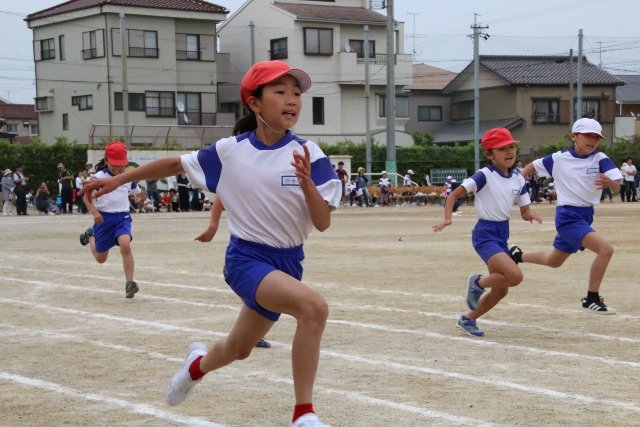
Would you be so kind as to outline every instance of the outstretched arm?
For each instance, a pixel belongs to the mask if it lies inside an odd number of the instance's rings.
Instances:
[[[207,229],[194,239],[201,242],[210,242],[213,238],[218,230],[220,217],[224,208],[223,204],[219,196],[216,196],[214,203],[211,210],[209,226],[208,225]]]
[[[535,171],[535,166],[534,168],[533,162],[531,162],[521,170],[521,175],[526,179],[530,179]]]
[[[445,212],[445,217],[443,222],[432,227],[433,232],[438,232],[442,231],[445,227],[452,224],[452,215],[453,209],[455,202],[458,198],[462,198],[466,196],[467,192],[466,188],[461,185],[455,189],[446,199],[444,210]]]
[[[81,190],[81,194],[87,194],[89,198],[96,197],[113,191],[121,185],[131,182],[151,179],[162,178],[179,174],[184,173],[180,157],[170,157],[157,160],[115,176],[107,178],[93,179]],[[93,194],[94,189],[98,191]]]

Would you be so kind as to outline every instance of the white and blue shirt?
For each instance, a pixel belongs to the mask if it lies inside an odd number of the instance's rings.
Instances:
[[[141,189],[136,182],[131,182],[120,186],[112,192],[100,196],[93,200],[94,205],[98,211],[110,213],[125,212],[130,212],[129,191],[135,195],[141,193]],[[105,178],[115,176],[107,167],[95,173],[94,178]]]
[[[553,177],[556,189],[558,206],[590,207],[599,204],[602,190],[597,188],[594,181],[600,172],[613,180],[619,180],[623,178],[621,172],[603,152],[597,152],[584,156],[579,155],[572,149],[566,149],[533,161],[533,166],[540,177]]]
[[[475,192],[475,206],[480,219],[492,221],[506,221],[510,219],[512,214],[512,209],[515,204],[519,206],[525,206],[530,204],[530,198],[527,190],[525,186],[526,182],[522,176],[511,172],[506,176],[492,164],[479,170],[470,177],[464,180],[462,184],[468,192]]]
[[[279,248],[288,248],[301,245],[312,230],[313,226],[303,192],[300,188],[292,164],[294,150],[304,154],[302,144],[306,145],[311,155],[311,177],[318,190],[331,209],[336,209],[341,198],[341,184],[330,161],[315,142],[305,140],[288,131],[275,145],[268,146],[259,141],[254,131],[223,139],[206,148],[181,156],[182,165],[194,187],[204,188],[220,196],[224,202],[227,213],[227,222],[230,233],[241,239]]]

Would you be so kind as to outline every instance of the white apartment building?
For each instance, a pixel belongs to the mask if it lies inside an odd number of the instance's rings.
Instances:
[[[365,140],[366,120],[364,27],[368,25],[369,55],[369,86],[370,128],[374,139],[382,145],[386,144],[386,122],[385,105],[387,81],[387,18],[384,11],[369,10],[369,0],[248,0],[219,27],[220,51],[230,55],[232,73],[220,77],[220,98],[222,111],[237,111],[240,105],[239,82],[254,61],[279,59],[308,72],[313,82],[310,91],[303,95],[303,110],[294,130],[298,134],[314,141],[330,143],[345,140],[359,143]],[[412,83],[412,59],[410,54],[404,54],[404,24],[396,21],[394,42],[396,57],[395,63],[396,117],[396,145],[412,145],[411,137],[403,131],[409,117],[409,97],[404,88]]]
[[[66,137],[70,141],[87,143],[93,125],[99,124],[114,125],[114,137],[121,136],[125,128],[118,126],[124,122],[124,101],[128,107],[128,123],[132,125],[144,125],[153,130],[156,125],[233,125],[235,118],[228,114],[224,117],[218,114],[218,69],[228,63],[228,56],[216,53],[216,25],[225,19],[228,12],[224,7],[198,0],[123,0],[116,2],[105,0],[72,0],[28,15],[25,22],[33,31],[33,50],[35,62],[36,92],[36,109],[38,113],[40,138],[46,143],[53,143],[56,137]],[[120,13],[123,13],[128,43],[126,47],[126,81],[123,77],[122,46],[120,24]],[[123,82],[128,84],[128,100],[123,99]],[[177,111],[177,106],[183,107],[181,112]]]

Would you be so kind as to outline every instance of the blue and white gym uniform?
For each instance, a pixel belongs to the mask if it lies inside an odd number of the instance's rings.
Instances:
[[[129,191],[135,195],[140,193],[141,189],[136,182],[132,182],[120,186],[112,192],[102,195],[94,200],[94,205],[103,217],[103,224],[93,224],[96,249],[97,253],[109,251],[113,246],[117,245],[117,240],[119,236],[124,235],[132,236],[131,229],[132,220],[130,214]],[[94,178],[105,178],[114,176],[107,167],[95,173]]]
[[[526,182],[522,176],[511,172],[506,176],[492,164],[479,170],[470,177],[464,180],[462,184],[469,193],[475,193],[475,206],[478,213],[479,219],[472,232],[472,241],[474,248],[485,263],[496,253],[504,252],[508,254],[509,222],[514,204],[521,206],[530,205],[530,198],[525,186]]]
[[[602,190],[597,188],[594,182],[600,172],[613,180],[619,180],[623,178],[621,172],[603,152],[595,152],[586,156],[579,155],[572,149],[566,149],[533,161],[533,166],[540,177],[553,177],[557,194],[557,204],[555,222],[557,233],[552,247],[567,253],[575,253],[579,250],[583,250],[581,243],[585,235],[593,231],[592,225],[595,205],[599,204]]]
[[[298,184],[295,169],[291,164],[294,150],[303,153],[302,144],[307,145],[311,158],[311,178],[331,210],[337,209],[341,196],[341,184],[330,161],[315,142],[305,140],[288,131],[278,142],[270,146],[264,145],[253,132],[222,139],[206,148],[181,156],[182,164],[193,186],[207,189],[222,198],[227,214],[227,222],[231,237],[225,260],[225,280],[242,299],[245,304],[270,320],[278,320],[279,314],[260,307],[255,300],[255,293],[258,285],[266,275],[275,270],[280,270],[300,280],[302,275],[303,245],[313,226],[304,195]]]

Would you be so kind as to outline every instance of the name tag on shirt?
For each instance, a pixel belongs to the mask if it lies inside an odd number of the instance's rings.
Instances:
[[[600,173],[599,172],[599,168],[591,167],[593,168],[587,168],[587,175],[596,174]]]
[[[284,187],[295,187],[299,186],[298,180],[296,176],[294,175],[283,175],[285,176],[281,176],[281,186]]]

